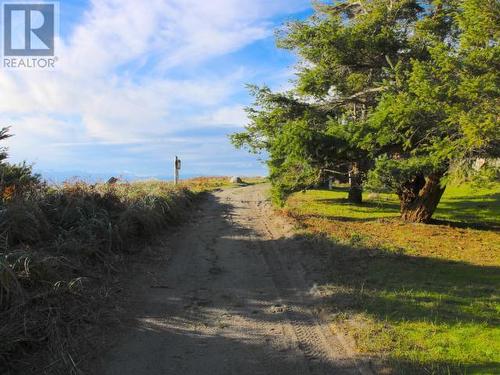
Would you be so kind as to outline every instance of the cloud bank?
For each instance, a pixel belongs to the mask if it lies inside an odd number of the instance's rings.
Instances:
[[[253,56],[247,59],[238,58],[238,53],[261,41],[271,40],[273,29],[280,18],[304,10],[310,4],[303,0],[195,0],[92,0],[74,24],[64,29],[58,42],[58,68],[54,71],[0,71],[0,125],[11,125],[16,136],[9,141],[13,159],[35,161],[43,169],[72,169],[76,166],[86,171],[113,172],[132,168],[137,173],[159,173],[164,163],[168,163],[171,155],[180,154],[191,163],[193,173],[224,172],[234,168],[259,169],[253,159],[236,152],[228,145],[225,133],[242,127],[247,122],[243,109],[246,99],[241,96],[243,84],[259,73],[254,68]],[[279,77],[285,67],[272,66],[267,73]],[[62,3],[61,19],[67,15]],[[226,61],[227,56],[237,56]]]

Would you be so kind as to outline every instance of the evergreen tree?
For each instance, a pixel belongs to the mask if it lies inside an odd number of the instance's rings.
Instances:
[[[493,158],[499,155],[498,107],[499,89],[499,25],[500,3],[495,0],[359,0],[347,0],[317,6],[315,13],[310,19],[289,24],[278,37],[278,46],[296,52],[300,58],[294,90],[284,94],[273,93],[267,88],[253,88],[257,103],[249,109],[250,123],[245,132],[232,136],[236,146],[248,146],[255,151],[264,150],[268,152],[272,183],[277,197],[282,200],[289,192],[306,187],[329,169],[349,164],[352,184],[350,198],[360,202],[361,183],[368,170],[370,186],[392,190],[400,196],[402,217],[407,221],[424,222],[429,221],[444,191],[446,179],[454,165],[469,166],[478,158]]]
[[[0,129],[0,141],[3,141],[11,137],[11,136],[9,133],[10,127],[4,127]],[[7,153],[7,148],[5,147],[0,147],[0,163],[7,158],[8,154]]]
[[[402,218],[407,221],[426,222],[430,220],[444,191],[446,181],[452,167],[457,164],[464,168],[470,167],[477,158],[494,158],[499,156],[499,83],[500,51],[498,43],[500,34],[500,3],[495,0],[442,0],[430,2],[413,27],[410,40],[412,51],[422,51],[408,62],[399,60],[387,80],[387,88],[378,105],[369,118],[370,136],[365,139],[375,153],[386,148],[390,150],[380,156],[370,176],[372,184],[388,188],[397,193],[400,199]]]

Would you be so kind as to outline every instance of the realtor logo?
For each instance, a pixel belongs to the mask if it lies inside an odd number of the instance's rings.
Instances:
[[[8,68],[39,68],[54,67],[55,58],[49,58],[55,56],[55,42],[58,11],[58,4],[53,2],[41,1],[33,2],[25,1],[23,2],[4,2],[2,5],[3,41],[3,54],[4,58],[3,65]]]

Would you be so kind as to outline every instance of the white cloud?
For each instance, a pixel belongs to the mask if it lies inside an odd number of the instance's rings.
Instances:
[[[170,71],[188,66],[196,67],[213,58],[236,51],[257,40],[268,37],[272,33],[271,17],[303,9],[309,2],[305,0],[147,0],[91,0],[90,6],[81,19],[81,23],[73,29],[72,35],[64,36],[60,42],[58,69],[54,71],[0,71],[0,111],[2,124],[12,124],[16,137],[10,141],[11,149],[28,160],[36,148],[51,142],[59,144],[92,143],[124,143],[152,139],[194,126],[219,127],[238,127],[246,124],[246,116],[241,106],[228,104],[231,95],[239,89],[244,71],[236,69],[221,76],[191,76],[181,79]]]
[[[241,127],[245,126],[248,122],[248,118],[243,105],[235,105],[233,106],[222,107],[206,114],[195,119],[194,122],[203,125],[208,125],[216,127],[226,127],[230,128]]]

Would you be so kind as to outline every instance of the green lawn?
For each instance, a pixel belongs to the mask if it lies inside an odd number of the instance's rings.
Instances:
[[[440,203],[436,212],[435,218],[445,220],[473,223],[479,223],[500,225],[500,184],[497,184],[489,189],[475,189],[468,185],[456,186],[448,187]]]
[[[399,217],[399,202],[397,196],[393,194],[385,194],[365,193],[363,205],[353,205],[346,201],[347,187],[336,187],[333,191],[323,190],[313,190],[296,194],[291,198],[292,202],[297,199],[307,203],[307,213],[327,216],[333,218],[360,219],[375,219],[395,217]],[[476,224],[489,224],[500,225],[500,184],[496,184],[488,189],[476,189],[468,185],[447,187],[433,219]]]
[[[333,329],[349,331],[355,337],[359,350],[379,357],[399,374],[500,374],[500,304],[498,291],[500,284],[500,193],[500,184],[490,189],[473,190],[469,185],[448,188],[435,216],[440,222],[434,225],[406,224],[398,220],[398,203],[393,195],[366,195],[366,204],[354,206],[345,203],[345,189],[340,188],[333,191],[312,191],[296,194],[289,199],[287,210],[299,221],[304,232],[318,234],[331,243],[331,281],[321,287],[327,298],[325,304],[332,314]]]

